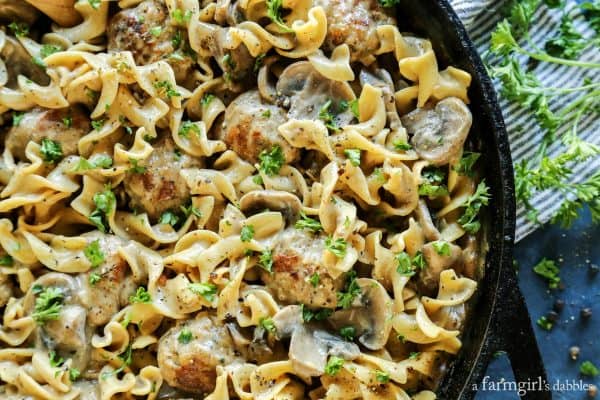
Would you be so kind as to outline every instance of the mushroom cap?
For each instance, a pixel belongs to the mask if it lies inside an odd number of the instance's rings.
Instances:
[[[42,67],[33,63],[33,59],[23,46],[15,39],[6,35],[6,41],[4,46],[0,52],[0,58],[4,61],[8,75],[6,85],[4,86],[14,89],[17,87],[17,79],[19,75],[24,75],[29,79],[41,85],[49,85],[50,79]]]
[[[244,195],[240,200],[240,210],[245,213],[249,213],[261,211],[267,209],[273,211],[280,211],[288,222],[293,222],[298,219],[298,215],[302,209],[302,205],[297,196],[288,192],[273,190],[255,190]]]
[[[0,0],[0,21],[4,22],[21,21],[31,25],[34,23],[39,16],[39,13],[37,9],[23,0],[19,1],[11,0]]]
[[[439,254],[434,246],[434,242],[429,242],[424,245],[422,249],[423,256],[428,266],[422,270],[419,275],[419,285],[426,294],[435,294],[439,285],[440,274],[442,271],[456,266],[460,263],[462,263],[462,249],[458,246],[452,243],[447,243],[449,248],[449,255]]]
[[[276,85],[277,94],[283,97],[282,102],[285,107],[289,107],[288,118],[293,119],[318,120],[321,107],[330,101],[337,106],[342,100],[349,101],[355,99],[355,95],[348,83],[330,80],[322,75],[307,61],[301,61],[290,65],[282,72]],[[354,117],[349,109],[334,116],[335,122],[340,126],[348,125]]]
[[[351,308],[337,311],[328,319],[337,330],[346,326],[353,326],[357,332],[359,342],[367,348],[371,350],[379,350],[383,348],[387,342],[392,327],[390,318],[393,312],[392,306],[393,304],[392,300],[385,289],[378,281],[368,278],[360,278],[356,281],[361,290],[361,295],[357,302],[355,302]]]
[[[291,336],[290,345],[288,355],[295,371],[300,377],[320,376],[324,374],[328,356],[333,355],[349,360],[357,358],[360,354],[360,350],[356,344],[344,340],[340,337],[329,333],[319,323],[304,323],[302,319],[302,311],[300,306],[292,305],[283,308],[274,315],[273,321],[280,338]]]
[[[450,97],[438,102],[434,109],[419,108],[402,117],[402,122],[408,133],[412,134],[411,143],[420,157],[428,161],[432,164],[438,166],[447,164],[457,159],[471,127],[472,123],[472,114],[463,101],[455,97]]]

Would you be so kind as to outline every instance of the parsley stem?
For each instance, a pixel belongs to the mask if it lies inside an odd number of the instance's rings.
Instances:
[[[560,117],[564,117],[583,103],[587,102],[590,98],[593,98],[597,96],[600,96],[600,90],[596,90],[592,92],[591,92],[584,96],[583,96],[572,103],[568,106],[561,110],[561,112],[557,115]]]
[[[590,68],[600,68],[600,64],[582,61],[574,60],[569,60],[562,58],[551,56],[546,53],[542,52],[538,53],[529,51],[519,46],[516,47],[516,51],[522,54],[539,61],[546,62],[575,67]]]

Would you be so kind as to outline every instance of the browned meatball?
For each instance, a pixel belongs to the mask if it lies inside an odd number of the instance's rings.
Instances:
[[[6,138],[5,145],[17,159],[25,160],[25,150],[27,145],[31,140],[39,144],[43,138],[48,138],[61,143],[62,152],[64,156],[76,154],[78,153],[77,145],[80,138],[91,131],[90,121],[86,112],[81,107],[76,106],[68,108],[47,110],[49,109],[35,108],[25,113],[18,125],[10,128]]]
[[[131,275],[127,276],[128,266],[126,262],[118,253],[119,247],[126,244],[124,240],[116,236],[102,234],[98,231],[85,236],[89,244],[98,240],[98,245],[103,257],[102,264],[82,275],[83,285],[87,285],[87,291],[89,295],[87,307],[87,323],[93,326],[99,326],[108,323],[114,314],[118,312],[121,307],[126,305],[129,295],[135,291],[136,286]],[[100,277],[94,284],[90,284],[90,276],[93,273]]]
[[[149,157],[140,163],[146,170],[142,173],[129,172],[124,180],[125,191],[129,195],[131,207],[142,212],[146,212],[151,220],[157,220],[161,214],[168,210],[178,211],[190,198],[190,192],[186,183],[180,175],[180,170],[184,168],[201,167],[201,161],[184,153],[176,157],[175,154],[176,146],[171,137],[163,134],[162,138],[152,144],[154,149]]]
[[[325,247],[325,241],[323,237],[315,236],[294,228],[287,228],[275,237],[272,250],[273,260],[272,273],[264,271],[261,277],[267,287],[273,294],[279,302],[286,304],[305,304],[311,307],[328,308],[335,308],[337,303],[337,292],[342,289],[344,279],[333,279],[321,264],[322,254]],[[316,285],[311,282],[311,278],[314,274],[318,274],[318,281]]]
[[[236,354],[233,341],[227,328],[219,323],[215,318],[201,313],[196,319],[183,322],[170,329],[159,341],[157,358],[159,367],[162,375],[168,385],[193,393],[209,393],[214,390],[216,378],[216,366],[221,365],[227,365],[237,362],[244,362]],[[183,331],[191,333],[192,337],[189,342],[179,340],[179,336]]]
[[[324,45],[325,49],[331,51],[337,46],[345,43],[349,46],[352,61],[360,60],[372,54],[380,46],[376,30],[377,26],[390,24],[395,25],[395,19],[381,6],[377,0],[315,0],[315,5],[323,7],[327,16],[328,33]]]
[[[225,113],[224,121],[220,128],[219,136],[228,146],[232,150],[246,160],[253,163],[258,162],[258,156],[264,150],[270,151],[274,146],[281,146],[287,164],[295,161],[299,155],[299,150],[291,146],[278,132],[278,127],[287,121],[286,111],[278,106],[263,102],[258,91],[254,90],[239,95],[228,107]]]
[[[146,65],[163,59],[170,63],[174,70],[177,80],[184,80],[193,63],[192,59],[181,51],[187,39],[185,29],[172,25],[168,9],[162,0],[145,0],[136,7],[122,10],[112,18],[107,28],[108,44],[108,51],[131,51],[136,65]],[[177,52],[178,57],[172,57]]]

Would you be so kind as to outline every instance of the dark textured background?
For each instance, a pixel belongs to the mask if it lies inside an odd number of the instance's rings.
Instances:
[[[571,229],[565,230],[555,226],[545,226],[516,245],[515,256],[519,266],[519,284],[527,303],[548,374],[550,384],[554,384],[557,380],[562,383],[573,382],[593,383],[600,388],[600,376],[594,378],[582,377],[579,373],[579,366],[582,361],[589,360],[600,368],[600,272],[594,276],[589,273],[589,264],[600,264],[600,227],[592,224],[590,214],[586,211]],[[532,267],[543,257],[555,260],[561,268],[560,276],[565,289],[549,290],[546,282],[532,271]],[[509,362],[505,356],[499,355],[492,363],[488,369],[489,380],[497,382],[501,380],[514,381]],[[550,311],[555,300],[561,298],[566,304],[560,315],[559,321],[549,333],[536,325],[536,319]],[[515,392],[481,392],[477,394],[476,400],[510,400],[519,398]],[[586,392],[579,390],[553,391],[554,399],[588,399]],[[569,348],[575,345],[581,347],[581,355],[577,361],[572,361],[569,356]],[[580,309],[589,306],[593,311],[592,317],[586,322],[580,318]],[[600,400],[600,394],[595,398]]]

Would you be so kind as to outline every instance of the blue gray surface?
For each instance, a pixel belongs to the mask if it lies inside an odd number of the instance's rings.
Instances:
[[[589,274],[589,264],[594,263],[600,266],[600,227],[593,225],[587,211],[570,230],[564,230],[554,226],[547,226],[534,233],[519,243],[515,249],[515,258],[519,265],[519,282],[530,312],[536,335],[544,360],[550,384],[554,386],[557,382],[563,385],[563,390],[553,390],[554,399],[587,399],[586,391],[576,387],[564,391],[565,385],[594,384],[600,388],[600,376],[593,378],[582,377],[579,373],[579,366],[583,360],[590,360],[600,368],[600,273],[594,276]],[[555,260],[561,268],[560,278],[564,284],[564,289],[549,290],[546,282],[532,271],[532,267],[543,257]],[[512,383],[514,379],[507,357],[501,355],[493,361],[488,369],[488,382],[499,382],[503,379]],[[563,299],[566,305],[560,315],[559,321],[550,332],[543,330],[535,323],[536,319],[550,311],[556,299]],[[477,395],[476,400],[510,400],[519,398],[515,391],[480,391]],[[572,361],[569,356],[569,348],[575,345],[581,347],[581,355],[577,361]],[[594,313],[587,323],[580,318],[580,309],[589,306]],[[600,393],[596,398],[600,400]]]

